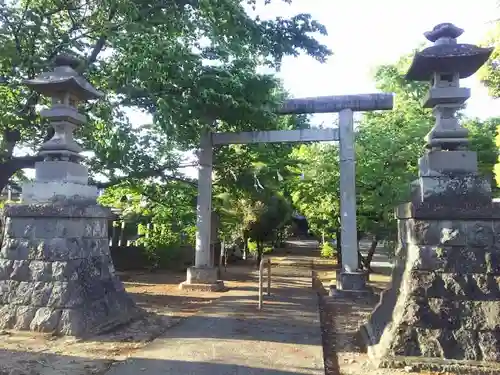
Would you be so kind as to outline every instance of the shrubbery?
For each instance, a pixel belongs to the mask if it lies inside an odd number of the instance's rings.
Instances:
[[[321,256],[325,258],[332,258],[336,255],[336,251],[330,242],[326,241],[322,244],[321,251]]]

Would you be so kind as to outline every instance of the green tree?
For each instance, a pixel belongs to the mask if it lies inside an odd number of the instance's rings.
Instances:
[[[182,246],[194,243],[196,219],[195,209],[196,205],[196,191],[195,186],[177,181],[170,181],[166,183],[143,184],[139,183],[132,184],[128,182],[117,185],[107,189],[99,199],[100,203],[106,206],[122,209],[122,218],[137,227],[139,236],[136,245],[142,246],[149,257],[153,265],[162,267],[171,265],[179,259]]]
[[[104,100],[86,106],[91,122],[79,135],[85,149],[93,150],[96,156],[88,161],[93,174],[114,183],[132,179],[179,177],[176,150],[190,149],[196,146],[201,129],[217,122],[217,129],[256,129],[273,127],[273,106],[277,105],[276,81],[272,76],[255,73],[258,65],[278,66],[283,57],[304,52],[323,62],[331,52],[313,38],[313,33],[326,33],[325,28],[305,13],[287,19],[262,20],[248,16],[243,4],[237,0],[164,1],[112,0],[62,2],[51,0],[16,0],[0,4],[0,76],[2,80],[0,96],[3,105],[0,114],[0,189],[19,169],[32,167],[36,158],[32,156],[44,138],[50,136],[47,125],[38,116],[34,106],[47,102],[21,85],[24,79],[32,78],[47,68],[47,62],[62,52],[74,54],[81,58],[82,64],[78,69],[97,87],[108,94]],[[133,126],[125,115],[125,108],[135,108],[153,116],[153,122],[144,126]],[[247,4],[256,6],[251,0]]]
[[[489,90],[490,95],[496,98],[500,98],[500,19],[493,22],[493,26],[484,44],[487,46],[493,46],[494,50],[489,60],[479,71],[479,76],[481,80]],[[500,9],[500,2],[499,7]]]

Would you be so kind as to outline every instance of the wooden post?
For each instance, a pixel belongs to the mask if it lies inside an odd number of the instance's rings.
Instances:
[[[268,276],[267,285],[267,295],[270,296],[271,294],[271,268],[272,262],[271,264],[271,259],[268,258],[267,261],[267,278]]]
[[[121,223],[120,237],[119,238],[118,246],[123,246],[125,242],[125,224],[126,226],[125,220],[122,220]]]

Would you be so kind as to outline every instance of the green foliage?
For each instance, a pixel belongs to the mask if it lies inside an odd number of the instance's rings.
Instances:
[[[195,211],[196,191],[193,186],[176,181],[165,184],[123,184],[108,188],[99,199],[100,203],[106,206],[117,208],[122,210],[121,216],[129,222],[137,223],[139,238],[136,244],[143,247],[153,263],[163,266],[176,262],[181,255],[180,250],[185,245],[194,244],[196,215]]]
[[[302,177],[297,177],[290,182],[291,197],[294,205],[303,216],[307,217],[308,223],[311,230],[316,233],[329,233],[335,229],[339,224],[339,174],[338,147],[335,145],[323,144],[315,144],[311,145],[303,145],[296,149],[294,155],[299,161],[299,166],[293,170]]]
[[[181,240],[178,235],[178,234],[173,231],[169,223],[153,225],[151,229],[146,230],[143,224],[140,230],[144,235],[138,239],[136,244],[143,247],[151,262],[159,267],[165,267],[177,262],[180,257],[181,245]]]
[[[283,57],[305,53],[322,62],[332,53],[314,38],[314,34],[326,34],[325,28],[307,14],[264,20],[248,15],[244,5],[257,8],[256,1],[223,0],[215,2],[207,0],[193,2],[175,1],[100,0],[86,3],[60,2],[49,0],[14,0],[0,5],[0,67],[2,108],[0,112],[0,191],[12,175],[21,168],[32,167],[36,158],[14,156],[14,150],[34,152],[51,132],[35,111],[35,106],[47,104],[48,100],[29,91],[21,82],[47,69],[54,57],[63,52],[75,55],[83,62],[78,69],[94,86],[107,94],[104,99],[83,106],[88,115],[90,124],[79,129],[77,136],[83,148],[93,150],[94,156],[86,160],[94,181],[107,181],[99,185],[108,188],[100,199],[102,204],[121,209],[126,220],[151,225],[149,230],[138,241],[147,251],[173,254],[179,245],[194,242],[196,183],[182,175],[183,158],[181,152],[197,149],[201,130],[208,128],[223,131],[296,128],[307,122],[304,116],[277,117],[273,112],[285,95],[275,76],[257,73],[257,67],[266,66],[278,68]],[[282,224],[260,193],[255,196],[251,186],[264,184],[267,193],[280,184],[275,180],[278,174],[286,178],[286,163],[291,160],[280,157],[290,152],[291,146],[280,145],[263,148],[257,145],[246,147],[226,147],[215,151],[216,194],[228,194],[239,203],[228,209],[233,215],[227,215],[222,231],[231,232],[248,230],[249,220],[239,226],[236,213],[258,211],[252,215],[279,229]],[[152,118],[150,123],[133,125],[127,116],[128,110],[138,110]],[[253,226],[252,233],[262,233]]]
[[[490,95],[496,98],[500,98],[500,19],[495,21],[491,31],[486,39],[485,45],[494,47],[494,50],[488,62],[480,69],[479,74],[481,81],[485,84],[489,91]]]
[[[333,258],[336,252],[336,251],[329,241],[327,241],[323,243],[321,247],[321,256],[325,258]]]
[[[77,55],[83,61],[79,69],[99,89],[107,93],[105,98],[84,108],[89,114],[90,124],[78,130],[83,148],[93,150],[96,156],[87,161],[93,176],[113,184],[128,180],[140,180],[151,177],[166,180],[180,177],[180,157],[175,150],[187,150],[197,146],[201,129],[216,125],[219,130],[235,130],[275,128],[276,120],[273,110],[281,98],[277,80],[271,76],[257,73],[256,68],[262,65],[278,67],[282,58],[304,52],[322,62],[332,53],[314,38],[314,34],[326,34],[325,28],[305,13],[291,17],[265,20],[247,15],[244,4],[238,0],[169,1],[105,0],[78,3],[47,0],[15,0],[0,4],[0,78],[0,99],[2,103],[0,116],[0,189],[19,168],[33,167],[35,157],[14,157],[14,150],[35,151],[48,134],[47,124],[40,119],[34,106],[47,104],[47,99],[31,92],[21,84],[23,80],[37,76],[61,52]],[[152,123],[143,125],[131,123],[126,115],[128,109],[136,109],[152,116]]]
[[[479,171],[482,175],[491,179],[494,192],[498,191],[499,183],[496,172],[497,169],[496,164],[498,160],[498,145],[495,144],[497,134],[497,130],[500,126],[500,116],[482,121],[478,119],[467,119],[462,123],[469,131],[470,149],[477,152],[478,160],[478,167]]]
[[[259,251],[257,242],[253,240],[249,239],[247,243],[247,247],[248,251],[252,254],[257,255]],[[272,252],[273,251],[273,247],[269,246],[263,246],[262,250],[262,254],[267,254]]]
[[[253,254],[256,254],[257,252],[257,242],[252,240],[248,240],[247,245],[248,251]]]

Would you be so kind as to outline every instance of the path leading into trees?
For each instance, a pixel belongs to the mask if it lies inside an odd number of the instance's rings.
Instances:
[[[257,311],[258,285],[230,290],[213,305],[188,318],[127,360],[111,368],[107,375],[135,375],[143,373],[150,375],[207,375],[211,374],[224,375],[290,375],[305,374],[324,375],[324,369],[317,297],[311,286],[311,262],[317,253],[313,251],[314,242],[306,241],[296,241],[278,258],[279,266],[273,268],[272,296],[265,299],[263,311]]]

